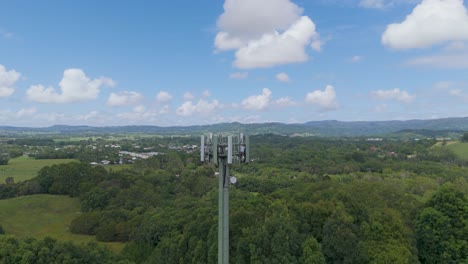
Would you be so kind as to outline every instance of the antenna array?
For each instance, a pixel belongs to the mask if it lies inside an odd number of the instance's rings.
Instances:
[[[218,264],[229,264],[229,183],[235,184],[237,180],[235,177],[229,178],[229,164],[235,163],[239,164],[248,163],[250,159],[249,154],[249,137],[242,133],[238,136],[234,135],[225,136],[221,135],[215,136],[210,132],[209,136],[202,135],[201,137],[200,160],[212,163],[218,166],[219,172],[219,180],[218,227]]]
[[[238,136],[224,136],[222,135],[214,136],[210,132],[209,136],[201,135],[201,148],[200,157],[201,161],[206,161],[218,165],[219,163],[219,159],[227,159],[227,164],[237,163],[235,164],[245,163],[249,163],[249,137],[242,133]]]

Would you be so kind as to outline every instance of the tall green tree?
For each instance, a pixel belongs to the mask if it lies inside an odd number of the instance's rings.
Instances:
[[[468,261],[468,200],[465,194],[450,186],[444,185],[431,199],[419,216],[416,223],[416,227],[417,245],[419,253],[419,258],[422,263],[459,263]]]
[[[358,247],[359,237],[358,228],[354,223],[354,218],[350,215],[342,208],[338,208],[336,212],[325,222],[323,229],[323,252],[326,258],[327,262],[334,263],[363,263],[368,261],[364,260],[361,251]]]
[[[461,140],[463,142],[468,142],[468,132],[465,132],[462,137]]]
[[[0,152],[0,165],[8,165],[9,159],[10,158],[6,155],[2,155]]]
[[[302,247],[302,257],[301,262],[305,264],[324,264],[326,263],[325,258],[322,252],[321,244],[317,242],[317,240],[313,237],[309,237],[303,242]]]

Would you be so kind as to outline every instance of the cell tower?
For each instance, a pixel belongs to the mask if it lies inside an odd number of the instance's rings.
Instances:
[[[210,133],[209,137],[202,135],[201,138],[201,151],[200,153],[201,161],[209,162],[218,166],[219,170],[218,181],[219,179],[218,222],[218,264],[229,264],[229,183],[235,184],[238,179],[229,176],[229,164],[236,163],[248,163],[249,159],[249,138],[241,133],[239,136],[224,136],[222,135],[214,136]]]

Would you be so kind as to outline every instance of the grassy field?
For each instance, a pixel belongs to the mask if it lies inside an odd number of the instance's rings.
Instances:
[[[47,159],[37,160],[29,157],[21,156],[21,157],[10,159],[9,164],[7,165],[0,166],[0,183],[4,183],[7,177],[13,177],[15,182],[23,181],[35,177],[40,169],[45,166],[49,166],[54,164],[69,163],[67,162],[78,161],[73,159]]]
[[[134,164],[119,164],[115,165],[102,165],[106,170],[110,172],[110,171],[114,171],[115,172],[120,171],[126,169],[131,169],[133,165]]]
[[[79,214],[80,206],[77,198],[71,198],[67,196],[47,195],[37,195],[25,196],[4,200],[0,200],[0,223],[7,234],[14,235],[20,237],[32,237],[40,239],[48,236],[63,241],[73,241],[79,243],[84,243],[95,240],[94,236],[79,235],[73,234],[68,230],[69,225],[74,218]],[[108,243],[98,242],[107,246],[114,252],[120,252],[124,245],[123,243],[115,243],[117,242]]]
[[[468,143],[454,142],[455,143],[447,144],[445,147],[453,151],[459,158],[464,160],[468,160]]]

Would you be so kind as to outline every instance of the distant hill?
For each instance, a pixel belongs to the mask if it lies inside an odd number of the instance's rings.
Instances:
[[[333,120],[317,121],[312,121],[300,124],[266,123],[244,124],[236,122],[215,124],[211,125],[181,126],[163,127],[146,125],[136,126],[108,126],[104,127],[78,126],[57,125],[49,127],[37,128],[0,126],[0,131],[16,133],[21,132],[56,133],[74,134],[79,133],[94,133],[98,134],[109,133],[142,133],[151,134],[174,135],[200,134],[210,132],[216,133],[227,132],[243,132],[251,134],[260,134],[271,133],[287,135],[326,136],[369,136],[386,135],[394,133],[410,132],[414,134],[425,136],[430,135],[444,135],[450,132],[461,133],[468,130],[468,117],[450,118],[423,120],[391,121],[358,121],[346,122]]]

